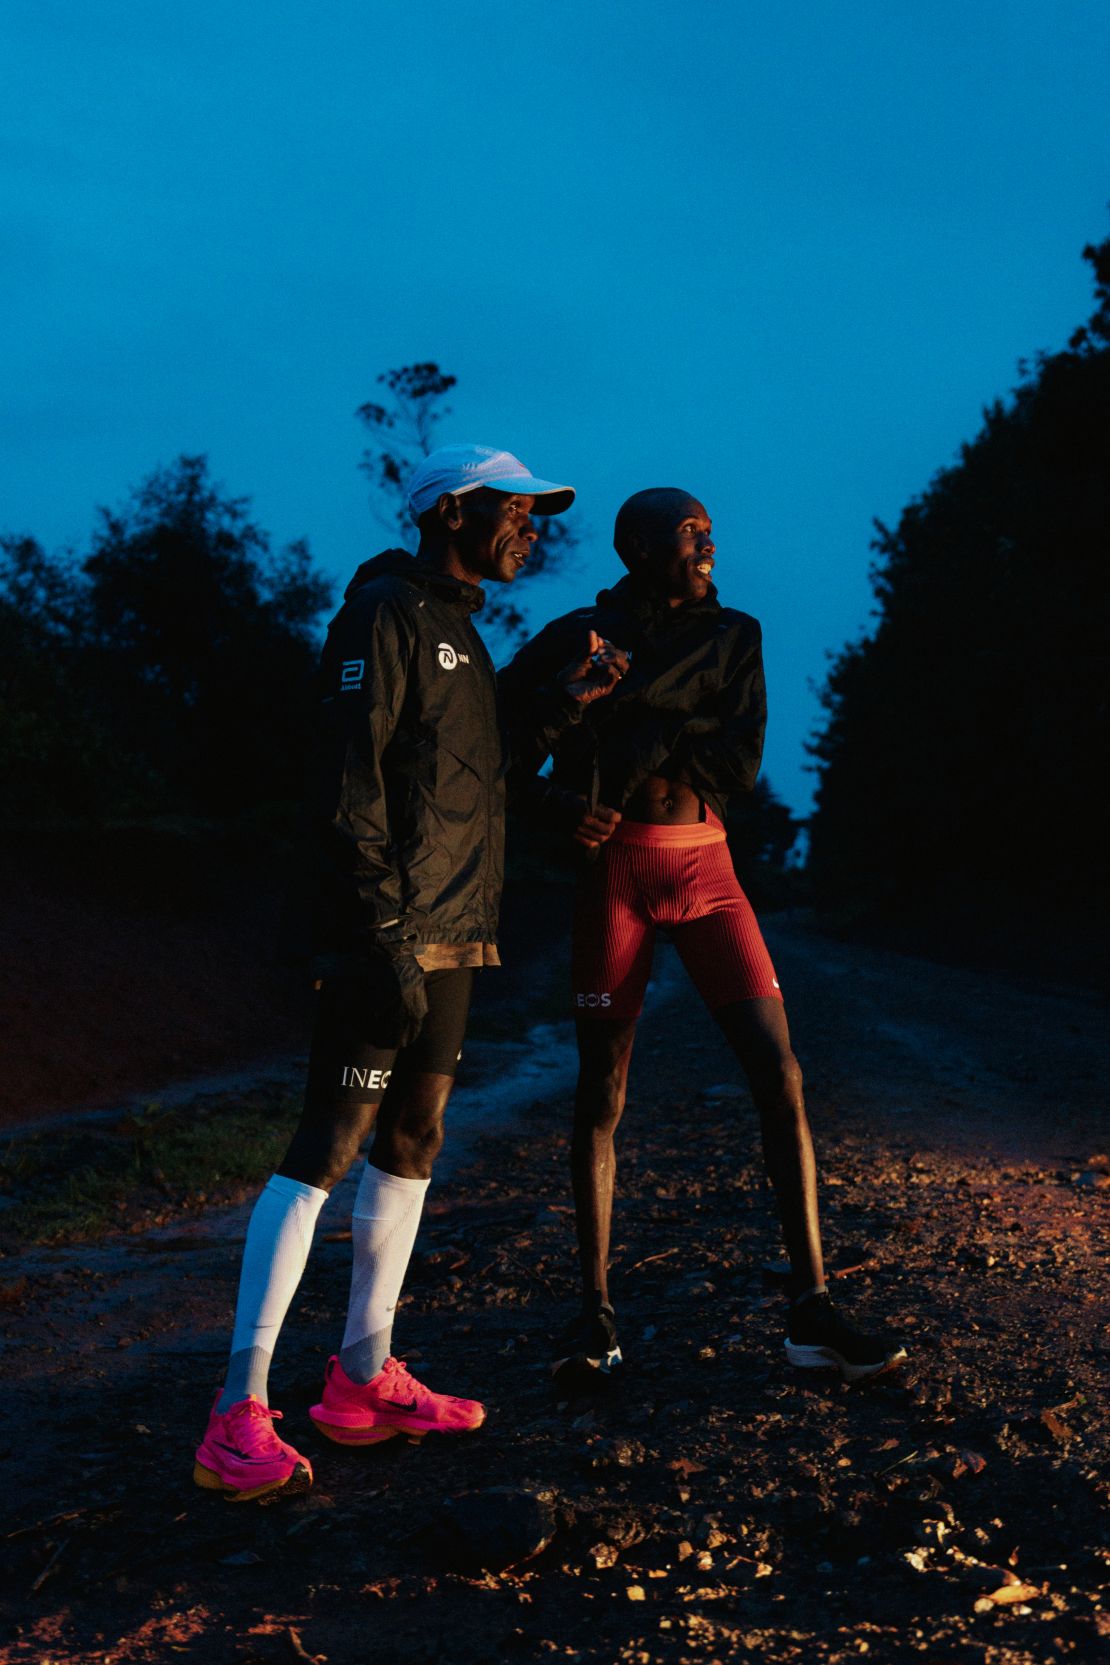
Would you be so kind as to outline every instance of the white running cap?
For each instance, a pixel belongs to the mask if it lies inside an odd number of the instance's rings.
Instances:
[[[410,513],[414,522],[446,492],[457,496],[482,487],[509,493],[534,496],[534,513],[549,515],[559,514],[570,507],[576,493],[571,488],[533,477],[523,463],[506,451],[475,445],[458,444],[439,448],[424,459],[417,467],[409,481],[407,492]]]

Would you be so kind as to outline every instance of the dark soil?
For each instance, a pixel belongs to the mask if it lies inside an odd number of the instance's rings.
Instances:
[[[1110,1125],[1104,1090],[1110,1051],[1103,1010],[1089,997],[829,943],[788,924],[769,932],[809,1085],[836,1298],[870,1324],[902,1332],[911,1356],[900,1372],[857,1388],[785,1365],[777,1233],[750,1107],[718,1036],[694,999],[676,1001],[643,1029],[622,1143],[613,1275],[628,1377],[618,1394],[559,1405],[548,1389],[549,1339],[574,1303],[565,1103],[539,1103],[432,1194],[396,1339],[430,1385],[486,1399],[490,1420],[471,1438],[347,1451],[318,1440],[306,1418],[344,1312],[350,1248],[326,1222],[284,1336],[272,1385],[284,1432],[313,1458],[317,1485],[307,1497],[268,1508],[229,1506],[191,1486],[191,1454],[223,1363],[244,1213],[212,1213],[179,1230],[17,1255],[0,1264],[0,1321],[8,1376],[0,1423],[6,1490],[3,1572],[10,1628],[3,1661],[253,1661],[724,1660],[1020,1665],[1103,1658],[1110,1647],[1108,1429]]]

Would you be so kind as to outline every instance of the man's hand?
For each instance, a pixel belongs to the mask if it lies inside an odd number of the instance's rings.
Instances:
[[[630,657],[625,651],[615,646],[591,629],[588,633],[588,643],[583,657],[566,666],[559,672],[556,680],[575,701],[583,705],[608,695],[629,669]]]
[[[596,852],[612,835],[621,819],[621,813],[604,805],[591,806],[582,798],[577,800],[582,809],[573,833],[575,841],[591,852]]]
[[[416,935],[400,920],[370,931],[359,947],[318,956],[312,966],[318,988],[320,980],[345,984],[373,1027],[375,1044],[399,1048],[413,1044],[418,1036],[428,1010],[424,974],[411,949]]]
[[[412,950],[413,934],[400,923],[377,931],[371,937],[366,956],[370,974],[368,991],[381,1012],[382,1021],[396,1038],[393,1043],[399,1048],[412,1044],[418,1036],[428,1009],[424,973]]]

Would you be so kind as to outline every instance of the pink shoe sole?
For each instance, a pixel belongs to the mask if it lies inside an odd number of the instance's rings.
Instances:
[[[420,1444],[428,1430],[413,1430],[396,1427],[346,1427],[326,1422],[310,1414],[310,1418],[319,1433],[335,1443],[351,1446],[367,1446],[383,1443],[394,1437],[405,1437],[413,1444]]]
[[[195,1464],[193,1474],[194,1483],[201,1488],[222,1493],[228,1502],[254,1501],[270,1497],[300,1495],[309,1491],[312,1485],[312,1474],[305,1464],[297,1463],[292,1473],[285,1479],[271,1481],[251,1489],[239,1490],[228,1484],[214,1471],[208,1468],[198,1460]]]

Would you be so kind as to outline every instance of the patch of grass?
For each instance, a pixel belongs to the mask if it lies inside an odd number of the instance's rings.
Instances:
[[[0,1148],[0,1239],[6,1247],[81,1241],[115,1231],[142,1231],[211,1204],[236,1200],[271,1174],[296,1123],[299,1101],[281,1087],[266,1085],[245,1093],[210,1096],[166,1111],[155,1103],[112,1124],[85,1122],[60,1130],[12,1133]]]

